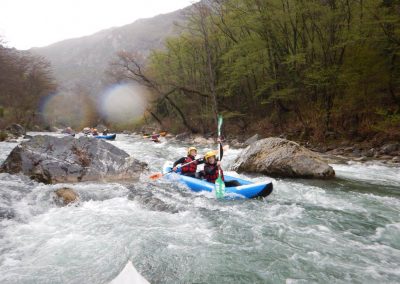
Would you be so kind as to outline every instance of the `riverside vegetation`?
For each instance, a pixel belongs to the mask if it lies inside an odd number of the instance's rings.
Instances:
[[[177,132],[184,131],[206,133],[215,128],[215,115],[222,112],[227,120],[225,132],[230,134],[259,133],[264,136],[285,133],[291,139],[326,143],[333,140],[374,141],[379,144],[391,140],[398,140],[400,136],[400,66],[399,62],[400,34],[400,4],[396,1],[384,0],[349,1],[345,0],[310,1],[292,0],[215,0],[196,3],[187,16],[188,20],[183,33],[179,36],[167,39],[164,50],[153,51],[147,61],[136,54],[120,53],[117,61],[110,66],[109,73],[117,80],[133,80],[153,90],[153,102],[148,109],[147,117],[159,123],[162,128]]]
[[[399,56],[400,38],[400,5],[398,1],[384,0],[349,1],[345,0],[310,1],[290,0],[207,0],[195,4],[189,9],[185,9],[186,22],[180,26],[182,32],[177,36],[166,39],[163,50],[154,50],[145,59],[136,53],[120,52],[108,71],[109,78],[119,81],[133,80],[149,88],[152,92],[152,98],[141,124],[159,123],[161,128],[173,133],[186,131],[203,134],[213,131],[217,113],[222,113],[227,121],[224,127],[224,133],[232,138],[247,136],[258,132],[262,137],[282,135],[293,140],[301,140],[326,146],[332,141],[348,140],[349,144],[367,142],[365,148],[380,147],[386,143],[399,140],[400,134]],[[39,106],[43,98],[58,90],[48,62],[27,52],[8,48],[0,41],[0,122],[3,129],[12,123],[19,123],[28,130],[50,128],[42,119]],[[74,101],[80,100],[80,104],[61,103],[66,109],[53,109],[53,116],[64,117],[76,112],[76,105],[90,105],[91,113],[85,124],[94,125],[100,122],[110,125],[95,109],[95,98],[89,98],[83,90],[77,92]],[[66,117],[60,126],[73,125],[74,119]],[[128,122],[123,125],[112,125],[113,130],[131,127]]]

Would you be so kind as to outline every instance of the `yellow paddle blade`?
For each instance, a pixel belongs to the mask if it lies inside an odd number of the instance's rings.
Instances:
[[[156,173],[148,177],[151,178],[149,179],[156,180],[162,177],[164,175],[161,173]]]

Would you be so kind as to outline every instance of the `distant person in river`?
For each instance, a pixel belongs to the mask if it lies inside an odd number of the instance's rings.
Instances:
[[[102,133],[102,135],[108,135],[108,130],[109,129],[105,128]]]
[[[92,135],[94,136],[98,136],[98,132],[96,128],[95,127],[92,131]]]
[[[204,171],[203,176],[207,181],[214,184],[218,177],[220,171],[221,178],[224,182],[226,187],[231,187],[238,186],[242,185],[237,181],[236,180],[228,181],[224,181],[224,177],[222,168],[221,167],[221,162],[216,159],[216,156],[215,151],[211,151],[207,152],[204,158],[205,162],[204,167]]]
[[[153,133],[151,136],[151,139],[152,141],[157,143],[161,142],[159,139],[159,137],[160,135],[154,132]]]
[[[196,178],[200,177],[196,174],[197,169],[197,165],[201,164],[205,161],[202,159],[197,159],[196,161],[197,150],[195,147],[192,147],[188,148],[187,156],[181,158],[174,162],[173,167],[173,171],[176,172],[178,168],[177,165],[182,164],[191,163],[187,165],[182,167],[182,175],[190,176]]]

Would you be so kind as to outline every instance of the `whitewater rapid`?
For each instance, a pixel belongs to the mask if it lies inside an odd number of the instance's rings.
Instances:
[[[121,271],[129,259],[146,279],[152,283],[334,283],[400,283],[400,169],[375,162],[367,164],[354,163],[332,164],[338,177],[331,181],[292,179],[272,179],[275,191],[265,200],[218,200],[210,193],[194,193],[183,186],[166,180],[150,181],[147,175],[142,176],[141,181],[134,184],[104,183],[85,183],[70,185],[80,196],[80,202],[77,206],[58,207],[54,201],[54,190],[67,185],[44,185],[19,175],[0,174],[0,283],[108,283]],[[157,144],[138,136],[118,135],[116,141],[110,142],[136,158],[149,163],[150,173],[159,171],[166,160],[174,160],[185,154],[186,144],[165,142]],[[224,153],[223,167],[227,170],[241,150],[231,149]],[[4,161],[8,154],[17,144],[0,142],[0,162]],[[260,176],[230,173],[257,181],[271,178]],[[212,148],[200,147],[199,152],[204,153]]]

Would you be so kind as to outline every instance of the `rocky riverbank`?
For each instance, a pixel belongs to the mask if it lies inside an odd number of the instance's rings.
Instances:
[[[307,141],[295,141],[300,145],[312,151],[320,154],[323,160],[329,163],[342,163],[350,161],[362,162],[375,161],[379,161],[386,164],[400,165],[400,142],[392,141],[385,143],[380,143],[366,142],[362,143],[349,141],[336,142],[332,142],[325,144],[322,143],[314,144]],[[194,135],[187,133],[183,133],[176,135],[170,135],[166,138],[177,141],[195,145],[215,145],[216,141],[215,137],[206,137],[199,135]],[[224,144],[228,144],[231,148],[245,148],[255,142],[263,138],[257,134],[250,137],[229,137],[224,140]]]

